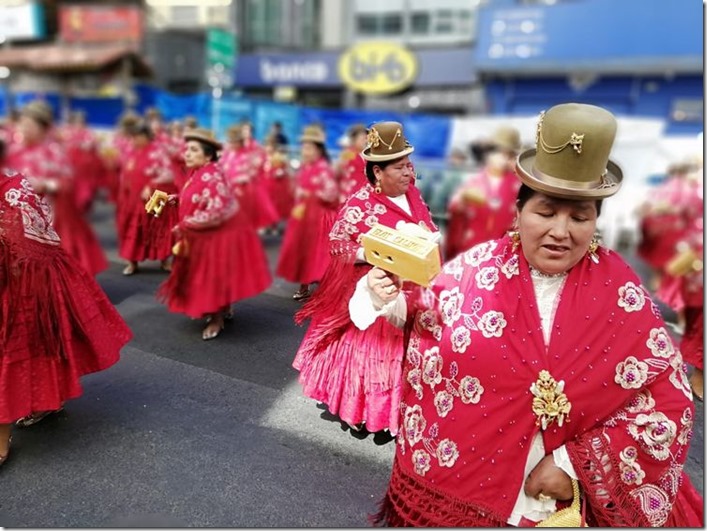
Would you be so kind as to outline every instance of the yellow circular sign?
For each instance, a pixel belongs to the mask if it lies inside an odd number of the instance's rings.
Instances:
[[[352,90],[369,94],[386,94],[398,92],[410,86],[417,76],[418,70],[418,65],[416,57],[413,53],[401,45],[390,42],[364,42],[354,46],[341,55],[338,62],[338,69],[339,75],[345,85]]]

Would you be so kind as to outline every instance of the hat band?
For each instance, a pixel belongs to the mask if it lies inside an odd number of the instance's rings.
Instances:
[[[610,182],[605,179],[606,172],[597,180],[586,182],[579,182],[556,178],[549,175],[538,170],[534,167],[532,170],[533,175],[539,180],[546,184],[560,188],[580,190],[587,190],[611,187],[616,185],[617,183]]]

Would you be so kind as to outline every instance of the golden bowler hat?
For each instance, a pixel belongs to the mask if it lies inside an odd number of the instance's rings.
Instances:
[[[320,126],[316,125],[307,125],[304,129],[302,134],[299,139],[301,143],[306,142],[311,142],[319,144],[326,144],[326,136],[323,130]]]
[[[375,123],[369,128],[367,141],[367,145],[362,152],[362,156],[365,160],[373,162],[381,162],[401,158],[413,152],[414,148],[404,137],[402,124],[392,121]]]
[[[536,191],[560,198],[575,199],[602,199],[615,194],[620,189],[623,177],[620,167],[608,158],[616,135],[617,123],[615,117],[608,111],[597,106],[575,103],[556,105],[540,115],[536,133],[536,147],[519,154],[516,163],[517,174],[522,182]]]
[[[51,107],[45,100],[33,100],[24,106],[21,111],[21,114],[33,119],[47,126],[51,125],[53,122],[53,112]]]
[[[194,128],[196,129],[191,129],[185,132],[183,136],[185,140],[197,140],[203,142],[212,146],[218,150],[222,150],[222,144],[216,139],[214,134],[211,130],[204,128]]]

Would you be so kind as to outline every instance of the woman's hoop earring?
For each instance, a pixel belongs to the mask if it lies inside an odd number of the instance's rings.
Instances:
[[[376,194],[381,194],[382,192],[382,190],[380,184],[380,179],[377,179],[375,185],[374,190]]]

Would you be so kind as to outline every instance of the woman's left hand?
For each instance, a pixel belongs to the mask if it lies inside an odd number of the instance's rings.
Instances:
[[[538,499],[541,494],[548,497],[558,500],[571,500],[573,496],[572,482],[570,476],[555,464],[553,455],[549,454],[542,459],[530,473],[526,479],[524,487],[525,494],[531,497]]]

